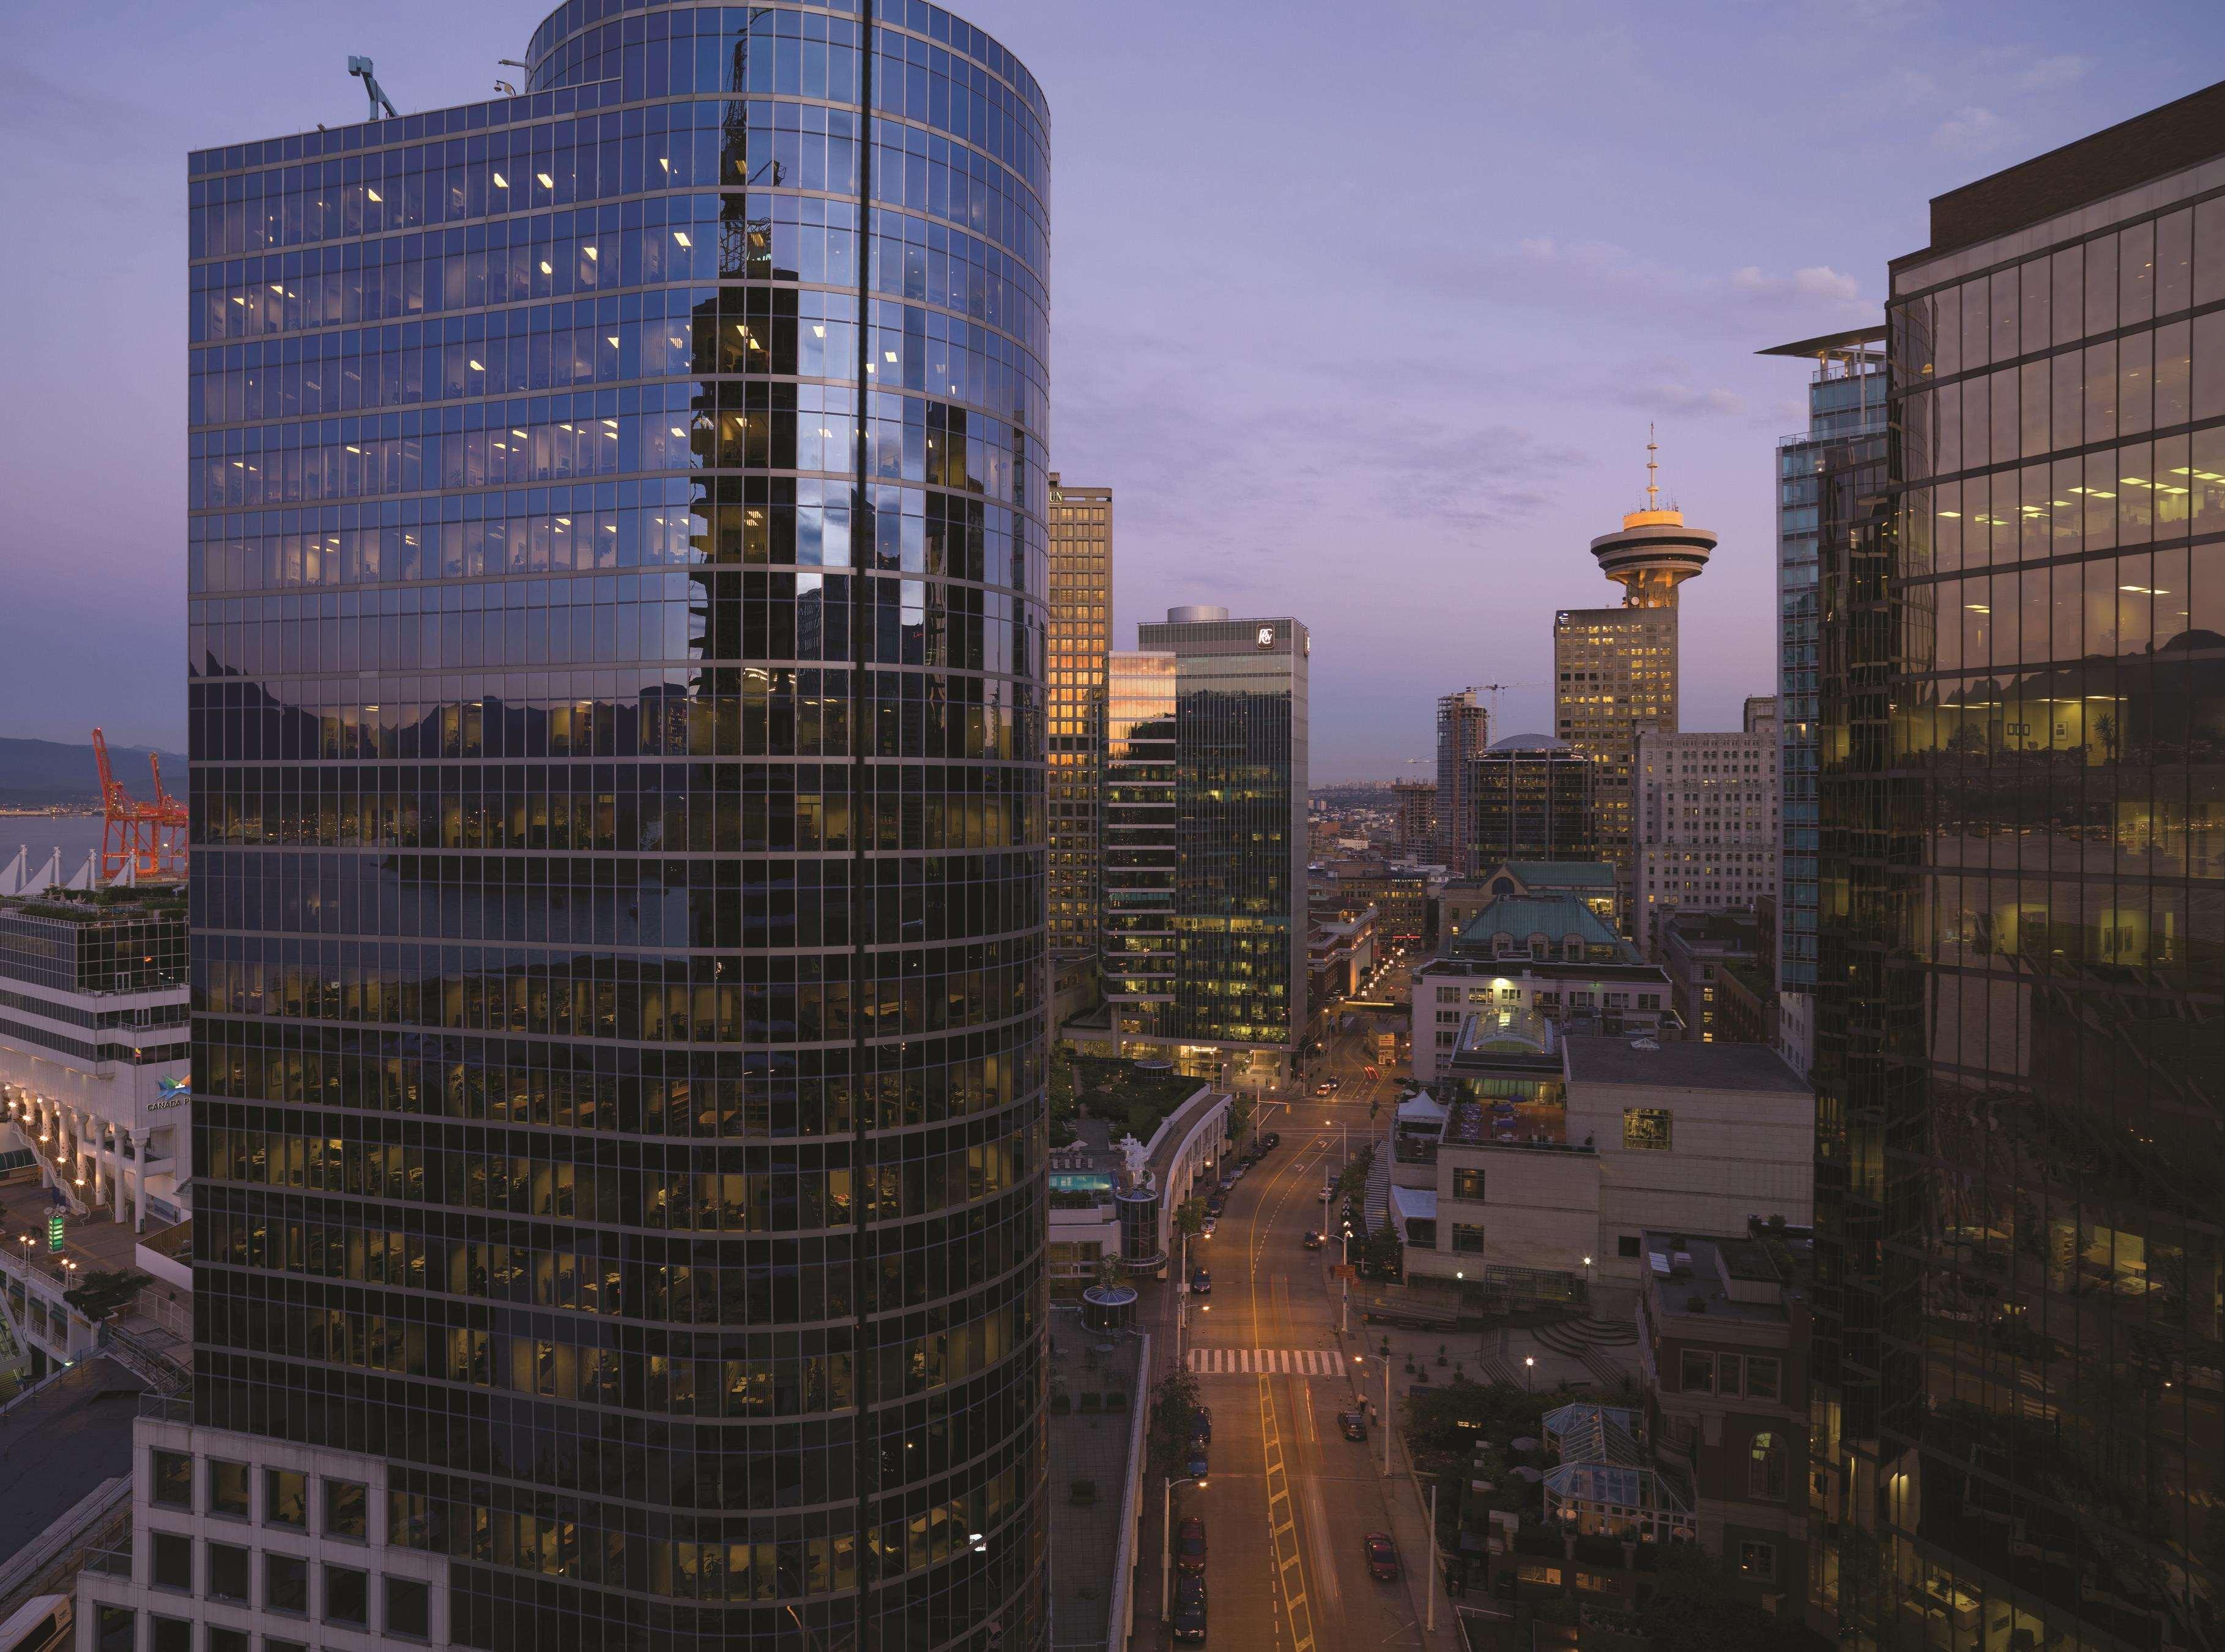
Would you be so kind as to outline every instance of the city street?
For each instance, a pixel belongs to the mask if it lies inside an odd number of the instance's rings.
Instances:
[[[1336,1414],[1381,1395],[1378,1362],[1353,1369],[1347,1357],[1364,1347],[1360,1337],[1339,1337],[1338,1244],[1307,1251],[1303,1234],[1336,1222],[1319,1190],[1371,1136],[1370,1101],[1387,1108],[1398,1092],[1394,1077],[1364,1076],[1372,1056],[1360,1032],[1334,1035],[1306,1088],[1333,1074],[1342,1081],[1335,1096],[1262,1105],[1252,1128],[1281,1133],[1281,1145],[1235,1185],[1213,1236],[1192,1242],[1190,1265],[1211,1270],[1212,1293],[1189,1298],[1185,1362],[1214,1420],[1208,1487],[1176,1486],[1174,1519],[1201,1515],[1208,1530],[1209,1646],[1314,1652],[1314,1649],[1423,1648],[1450,1642],[1442,1600],[1436,1642],[1424,1636],[1421,1623],[1429,1568],[1423,1522],[1395,1451],[1393,1485],[1385,1491],[1380,1427],[1371,1422],[1366,1444],[1343,1439]],[[1372,1530],[1393,1533],[1402,1574],[1395,1582],[1371,1578],[1362,1540]],[[1152,1542],[1141,1580],[1154,1608],[1158,1590],[1156,1518],[1145,1522]],[[1137,1647],[1164,1645],[1154,1611],[1138,1611]],[[1387,972],[1376,990],[1386,992],[1404,971]]]

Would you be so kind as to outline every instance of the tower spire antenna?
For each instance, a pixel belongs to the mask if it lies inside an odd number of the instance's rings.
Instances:
[[[1658,510],[1658,461],[1655,456],[1658,450],[1654,425],[1649,422],[1648,462],[1647,508],[1649,511]]]

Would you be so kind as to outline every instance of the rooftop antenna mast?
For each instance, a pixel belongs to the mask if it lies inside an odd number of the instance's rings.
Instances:
[[[380,118],[382,108],[388,118],[398,118],[398,113],[375,77],[372,60],[366,56],[351,54],[348,59],[348,73],[362,79],[369,99],[368,120],[375,121]]]
[[[1654,426],[1650,421],[1647,449],[1649,455],[1647,465],[1649,478],[1647,488],[1647,510],[1651,511],[1658,510],[1658,461],[1655,457],[1658,451]]]

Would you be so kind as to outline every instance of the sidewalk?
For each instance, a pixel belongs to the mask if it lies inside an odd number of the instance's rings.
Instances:
[[[1356,1402],[1371,1414],[1369,1461],[1382,1482],[1391,1534],[1399,1554],[1417,1642],[1432,1652],[1459,1652],[1460,1641],[1429,1520],[1426,1489],[1418,1483],[1402,1435],[1396,1425],[1404,1385],[1403,1364],[1410,1351],[1419,1363],[1421,1333],[1390,1332],[1392,1348],[1391,1411],[1383,1412],[1383,1359],[1379,1352],[1384,1331],[1355,1319],[1348,1331],[1338,1333]],[[1391,1471],[1383,1476],[1384,1430],[1391,1431]],[[1435,1592],[1436,1627],[1433,1634],[1426,1630],[1431,1593]],[[1331,1301],[1341,1294],[1342,1283],[1331,1274]],[[1417,1346],[1412,1350],[1400,1346],[1401,1335],[1414,1337]]]

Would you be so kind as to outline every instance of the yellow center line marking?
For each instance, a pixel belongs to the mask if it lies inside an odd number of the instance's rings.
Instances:
[[[1276,1573],[1290,1623],[1295,1652],[1313,1652],[1315,1645],[1312,1611],[1306,1586],[1304,1566],[1296,1535],[1288,1475],[1270,1378],[1262,1374],[1258,1380],[1266,1477],[1268,1527]]]

